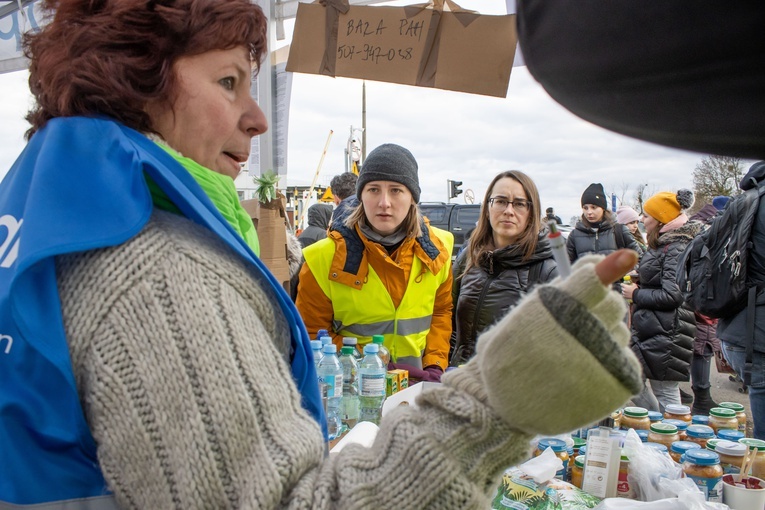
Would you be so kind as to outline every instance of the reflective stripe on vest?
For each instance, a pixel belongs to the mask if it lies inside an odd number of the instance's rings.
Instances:
[[[449,277],[450,265],[446,263],[435,276],[424,266],[418,257],[413,257],[407,288],[399,306],[395,308],[388,292],[374,268],[370,265],[366,282],[360,290],[330,280],[328,276],[335,251],[334,240],[327,239],[313,245],[303,252],[307,263],[323,292],[333,303],[333,330],[343,336],[355,336],[361,346],[371,341],[371,336],[375,334],[385,335],[384,345],[390,350],[393,361],[401,357],[421,357],[426,345],[426,339],[430,329],[437,290]],[[447,232],[431,227],[430,234],[439,237],[450,254],[454,238]]]
[[[0,510],[118,510],[118,507],[113,496],[103,496],[99,497],[85,498],[27,505],[17,505],[8,503],[0,502]]]

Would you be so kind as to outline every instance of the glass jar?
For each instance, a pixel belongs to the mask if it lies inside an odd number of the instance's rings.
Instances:
[[[741,443],[724,440],[719,440],[715,447],[715,451],[718,455],[720,459],[720,463],[724,474],[736,474],[740,473],[740,469],[744,459],[745,454],[748,449],[746,445]]]
[[[738,430],[739,423],[734,410],[720,407],[715,407],[710,410],[709,417],[709,426],[713,429],[716,435],[719,430],[726,429]]]
[[[571,483],[577,487],[581,489],[582,487],[584,467],[585,457],[584,455],[578,455],[574,460],[574,461],[571,473]]]
[[[539,440],[535,456],[539,455],[548,448],[551,448],[555,454],[563,463],[562,469],[556,472],[556,477],[563,481],[567,481],[567,474],[569,457],[567,444],[564,440],[553,438],[543,438]]]
[[[682,420],[670,419],[666,419],[662,422],[671,424],[676,426],[678,430],[678,434],[681,441],[685,441],[687,436],[686,437],[686,432],[688,425],[690,424]]]
[[[620,427],[624,429],[647,430],[650,428],[651,423],[648,416],[648,412],[645,408],[637,407],[627,407],[623,409],[623,414],[621,418]]]
[[[702,448],[706,448],[708,439],[716,438],[712,427],[701,425],[690,425],[686,430],[687,440],[700,444]]]
[[[745,437],[743,432],[738,430],[728,429],[722,429],[718,431],[717,436],[719,439],[728,441],[737,442],[741,439]]]
[[[707,425],[708,427],[709,421],[709,416],[707,415],[693,415],[692,418],[692,424]]]
[[[651,423],[663,421],[664,417],[662,413],[658,411],[652,411],[648,410],[648,416]]]
[[[705,496],[706,500],[712,502],[721,502],[722,492],[722,482],[723,470],[720,464],[718,453],[700,449],[686,451],[685,457],[685,461],[682,466],[684,472],[687,477],[693,480]]]
[[[723,402],[718,404],[718,407],[730,409],[734,410],[736,413],[736,417],[738,421],[738,430],[746,434],[747,418],[744,407],[742,404],[734,402]]]
[[[750,450],[759,449],[752,468],[751,475],[758,478],[763,479],[765,478],[765,441],[752,438],[744,438],[739,440],[739,443],[745,444]]]
[[[669,449],[673,442],[679,441],[679,437],[677,427],[671,424],[660,422],[651,425],[649,435],[647,441],[650,443],[657,443],[665,445]]]
[[[690,424],[692,423],[692,417],[690,407],[685,405],[677,404],[669,404],[665,406],[664,419],[677,419],[682,420]]]
[[[617,497],[632,499],[635,499],[635,494],[628,480],[629,468],[629,458],[625,455],[621,455],[620,464],[618,473],[617,490]]]
[[[672,444],[669,450],[669,454],[672,459],[677,463],[681,463],[681,456],[689,450],[694,449],[699,449],[702,447],[697,443],[686,441],[677,441]]]

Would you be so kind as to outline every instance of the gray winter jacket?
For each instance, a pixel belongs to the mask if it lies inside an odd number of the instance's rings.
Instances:
[[[633,304],[631,348],[643,365],[645,378],[663,381],[688,381],[690,377],[690,365],[696,327],[694,311],[684,304],[682,293],[676,281],[677,266],[684,249],[703,227],[701,223],[693,221],[660,236],[657,249],[650,248],[642,258],[638,269],[640,286],[632,295]]]
[[[333,212],[333,208],[330,204],[317,203],[308,208],[307,215],[307,221],[309,226],[299,235],[298,239],[302,247],[304,248],[322,239],[326,238],[329,224]]]

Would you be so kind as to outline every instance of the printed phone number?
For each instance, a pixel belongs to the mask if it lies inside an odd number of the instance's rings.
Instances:
[[[354,56],[361,55],[358,60],[372,62],[376,64],[381,60],[390,62],[396,60],[407,61],[413,59],[413,48],[398,49],[392,48],[387,49],[382,47],[368,44],[365,44],[360,48],[354,45],[342,45],[338,47],[337,54],[338,60],[353,60]]]

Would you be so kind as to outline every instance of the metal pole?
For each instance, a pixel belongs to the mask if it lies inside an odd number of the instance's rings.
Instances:
[[[362,82],[362,152],[360,164],[364,163],[366,156],[367,145],[366,136],[367,132],[366,119],[366,96],[365,79]]]

